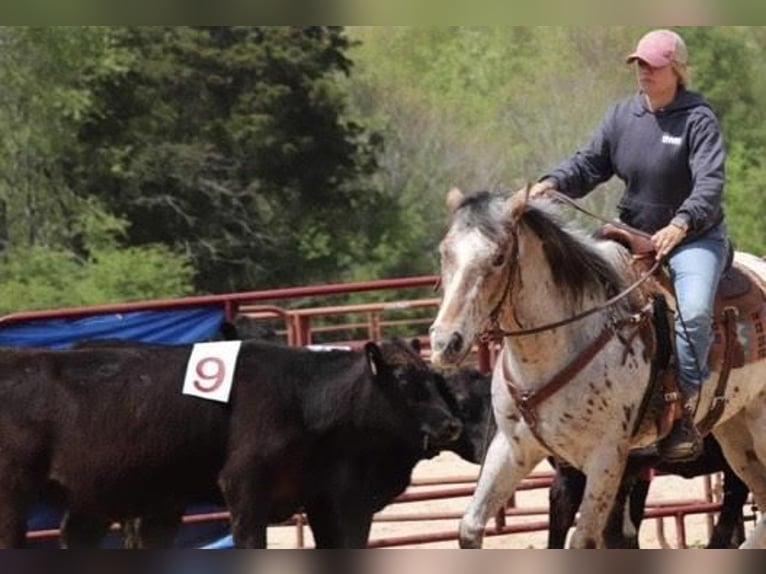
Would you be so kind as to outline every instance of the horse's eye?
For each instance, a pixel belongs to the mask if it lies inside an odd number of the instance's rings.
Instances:
[[[496,267],[503,265],[505,261],[505,253],[501,252],[496,255],[495,256],[492,261],[492,265]]]

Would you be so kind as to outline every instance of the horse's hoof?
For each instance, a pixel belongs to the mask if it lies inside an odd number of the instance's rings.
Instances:
[[[459,545],[461,549],[481,549],[483,540],[483,529],[477,531],[471,528],[463,522],[461,522],[459,530]]]

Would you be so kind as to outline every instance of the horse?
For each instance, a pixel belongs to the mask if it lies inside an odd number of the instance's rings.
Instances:
[[[546,197],[529,199],[528,193],[479,192],[467,196],[455,188],[446,195],[452,222],[440,244],[442,299],[430,332],[433,362],[438,366],[457,365],[470,350],[474,337],[493,328],[502,334],[505,343],[492,372],[492,406],[499,429],[491,442],[477,486],[459,525],[459,543],[462,548],[480,548],[487,520],[512,496],[518,484],[548,455],[556,456],[586,474],[587,480],[578,523],[569,545],[574,548],[602,548],[604,528],[631,449],[648,446],[658,441],[658,424],[641,408],[652,374],[653,334],[642,327],[651,321],[650,295],[657,288],[647,281],[624,297],[628,286],[635,286],[642,277],[628,249],[617,242],[591,237],[572,224],[564,224],[561,205]],[[713,430],[730,465],[749,487],[759,508],[766,508],[766,361],[759,360],[730,371],[721,414]],[[737,251],[733,265],[745,269],[760,282],[766,281],[766,261]],[[717,365],[703,387],[695,420],[703,419],[714,401],[710,380],[716,378]],[[766,547],[766,518],[762,518],[741,548]]]

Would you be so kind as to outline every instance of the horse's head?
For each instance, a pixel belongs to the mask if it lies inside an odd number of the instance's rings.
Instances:
[[[469,351],[475,336],[489,323],[513,328],[559,322],[583,311],[585,306],[595,307],[622,290],[623,280],[617,264],[624,249],[614,243],[598,241],[565,222],[555,204],[545,198],[528,201],[528,190],[523,190],[512,195],[486,192],[465,196],[458,190],[451,190],[446,201],[453,216],[449,230],[441,244],[441,265],[444,296],[436,319],[431,328],[432,361],[436,364],[456,364]]]
[[[468,196],[453,188],[447,196],[447,205],[452,217],[448,233],[440,244],[442,284],[444,295],[437,317],[430,329],[432,354],[434,364],[456,364],[470,349],[474,338],[506,296],[514,266],[515,249],[514,220],[526,200],[526,194],[521,192],[509,197],[507,193],[481,192]]]

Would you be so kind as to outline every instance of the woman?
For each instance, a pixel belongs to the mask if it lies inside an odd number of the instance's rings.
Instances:
[[[725,156],[719,124],[712,110],[700,95],[688,90],[688,53],[683,39],[671,30],[654,30],[641,38],[634,52],[627,57],[627,64],[635,64],[639,90],[637,94],[618,103],[610,109],[588,145],[532,186],[531,195],[539,195],[552,188],[574,198],[583,196],[615,174],[625,183],[625,191],[618,205],[620,219],[629,225],[650,233],[659,259],[666,257],[677,300],[675,335],[678,362],[677,373],[684,406],[682,417],[658,446],[661,455],[670,462],[694,459],[702,449],[702,440],[693,423],[701,383],[708,375],[707,358],[712,339],[712,315],[715,292],[726,263],[729,248],[722,207]]]

